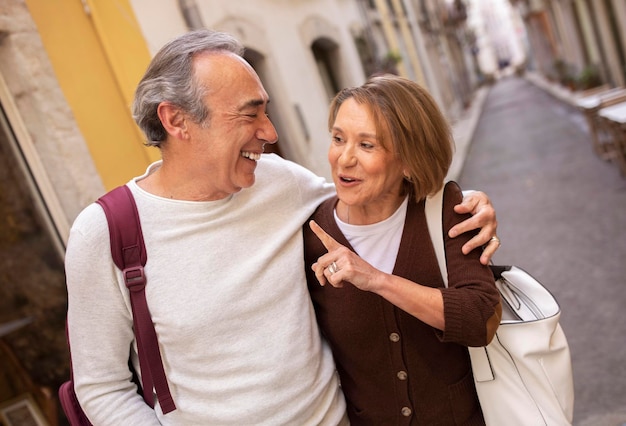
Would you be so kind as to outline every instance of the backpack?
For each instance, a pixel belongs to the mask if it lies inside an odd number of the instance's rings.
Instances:
[[[150,407],[154,407],[153,392],[144,390],[155,389],[159,403],[164,414],[177,409],[171,396],[163,366],[155,330],[150,315],[145,296],[146,279],[144,269],[147,258],[140,222],[134,198],[128,186],[124,185],[111,190],[96,201],[104,210],[108,223],[112,258],[117,267],[123,271],[125,283],[130,292],[134,329],[142,375],[140,384],[130,362],[129,363],[136,384],[145,401]],[[70,379],[61,385],[58,392],[62,408],[71,426],[91,426],[76,397],[71,369],[71,354],[70,356]]]

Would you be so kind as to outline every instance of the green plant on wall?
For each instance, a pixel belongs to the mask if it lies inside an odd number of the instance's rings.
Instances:
[[[602,85],[602,80],[599,72],[596,66],[588,65],[582,70],[577,79],[577,86],[579,90],[584,90],[596,87]]]
[[[394,51],[390,51],[382,58],[382,68],[384,72],[390,72],[388,73],[398,74],[398,71],[396,65],[402,61],[402,57],[399,52]]]
[[[576,78],[571,66],[562,59],[557,59],[553,64],[556,79],[561,85],[572,89],[576,89]]]

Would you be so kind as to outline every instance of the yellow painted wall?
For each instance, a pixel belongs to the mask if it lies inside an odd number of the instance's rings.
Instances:
[[[58,80],[92,156],[98,172],[106,188],[110,189],[127,181],[132,177],[144,172],[149,163],[159,158],[158,149],[143,146],[144,138],[131,116],[130,107],[134,90],[150,59],[150,55],[128,0],[25,0],[36,24]]]

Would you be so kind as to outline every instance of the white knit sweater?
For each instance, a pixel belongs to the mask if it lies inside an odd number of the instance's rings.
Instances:
[[[302,225],[320,202],[333,193],[332,185],[303,168],[273,155],[263,155],[257,167],[255,185],[223,200],[208,202],[177,201],[151,195],[138,187],[135,178],[129,182],[139,210],[148,258],[146,266],[148,304],[158,337],[167,377],[177,410],[163,416],[158,406],[153,411],[145,404],[130,381],[127,360],[131,344],[135,356],[129,294],[111,258],[108,231],[103,211],[96,203],[89,206],[78,216],[71,230],[66,256],[66,270],[69,299],[68,320],[74,375],[79,401],[95,425],[337,425],[344,419],[345,406],[335,373],[330,349],[320,339],[304,276]]]

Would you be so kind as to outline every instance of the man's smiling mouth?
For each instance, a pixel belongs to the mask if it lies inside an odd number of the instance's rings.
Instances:
[[[242,151],[241,154],[242,157],[247,158],[251,160],[257,161],[261,158],[261,154],[252,152]]]

